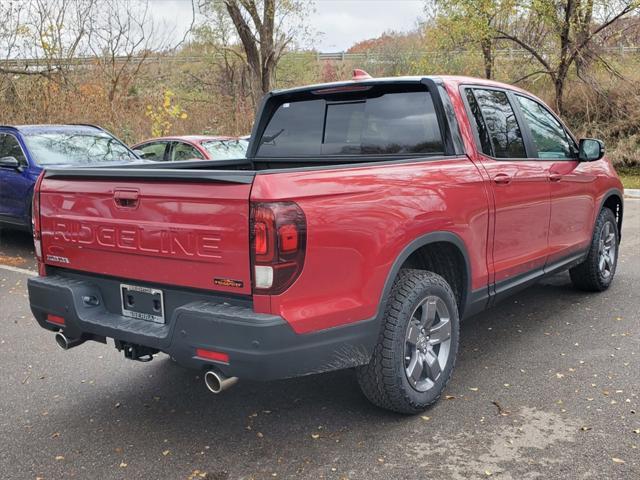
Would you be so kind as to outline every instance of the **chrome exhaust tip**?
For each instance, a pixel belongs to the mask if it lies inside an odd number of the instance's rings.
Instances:
[[[228,389],[237,383],[239,379],[236,377],[226,377],[221,373],[215,370],[207,370],[204,375],[204,380],[207,387],[212,393],[217,394],[221,393],[223,391]]]
[[[61,349],[66,350],[80,345],[85,342],[85,339],[80,338],[76,339],[67,338],[63,333],[59,332],[55,336],[55,340],[58,345]]]

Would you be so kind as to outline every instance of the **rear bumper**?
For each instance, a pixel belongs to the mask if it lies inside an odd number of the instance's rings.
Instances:
[[[378,335],[377,321],[370,320],[303,335],[296,334],[285,320],[278,316],[255,313],[247,300],[232,300],[200,293],[179,291],[161,287],[165,291],[166,325],[125,317],[120,314],[119,280],[78,274],[54,275],[29,279],[28,286],[31,309],[40,326],[51,331],[63,330],[67,337],[113,338],[120,341],[157,349],[171,355],[179,364],[197,369],[215,366],[228,376],[259,380],[279,379],[358,366],[368,362]],[[197,357],[195,353],[197,347],[229,354],[229,363],[225,364]],[[65,318],[65,327],[46,321],[48,313]],[[87,305],[82,298],[91,296],[99,298],[99,305]]]

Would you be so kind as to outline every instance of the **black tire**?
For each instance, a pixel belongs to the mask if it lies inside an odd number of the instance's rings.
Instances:
[[[573,285],[580,290],[592,292],[600,292],[608,289],[614,277],[617,265],[619,241],[619,236],[616,218],[613,212],[608,208],[603,208],[600,212],[596,221],[594,232],[588,254],[583,262],[570,270],[570,275]],[[606,245],[609,237],[610,243],[608,252]],[[605,254],[607,260],[603,260],[603,247]],[[602,268],[602,262],[605,262],[605,268]]]
[[[398,276],[389,295],[379,338],[369,364],[356,368],[358,382],[363,393],[372,403],[382,408],[405,414],[413,414],[421,412],[438,400],[449,380],[454,367],[459,341],[459,316],[455,297],[448,283],[439,275],[421,270],[403,269]],[[410,382],[408,372],[414,357],[423,358],[424,362],[420,368],[426,371],[427,379]],[[424,309],[434,309],[433,305],[437,305],[438,310],[434,317],[434,328],[430,330],[422,328],[418,325],[418,318],[427,317],[429,313],[422,313]],[[430,343],[448,332],[437,331],[437,325],[444,325],[443,319],[446,315],[450,323],[448,340],[432,347]],[[410,339],[409,329],[417,326],[422,335],[417,343],[421,348],[413,348]],[[427,377],[435,370],[439,370],[440,374],[435,381]],[[432,359],[435,352],[438,365],[434,368],[428,359]],[[447,312],[445,316],[439,315],[445,307]],[[440,356],[447,356],[445,361],[439,360]],[[432,353],[430,357],[428,351],[430,347]],[[425,348],[425,337],[428,344]],[[411,357],[409,350],[414,353]],[[433,299],[440,299],[441,303]]]

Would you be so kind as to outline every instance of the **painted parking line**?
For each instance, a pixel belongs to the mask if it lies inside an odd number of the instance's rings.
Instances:
[[[14,272],[19,273],[30,276],[37,276],[38,274],[36,271],[17,267],[6,265],[4,265],[0,264],[0,270],[5,270]]]

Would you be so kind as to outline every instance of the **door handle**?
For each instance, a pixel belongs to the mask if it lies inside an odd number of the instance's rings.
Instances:
[[[497,184],[508,184],[510,183],[512,179],[509,175],[501,173],[502,174],[497,174],[493,179],[493,181]]]
[[[558,182],[562,180],[562,176],[563,175],[559,174],[550,173],[549,178],[550,181],[553,182]]]
[[[118,189],[114,191],[114,201],[118,207],[123,208],[136,208],[138,204],[139,198],[139,191],[133,190]]]

